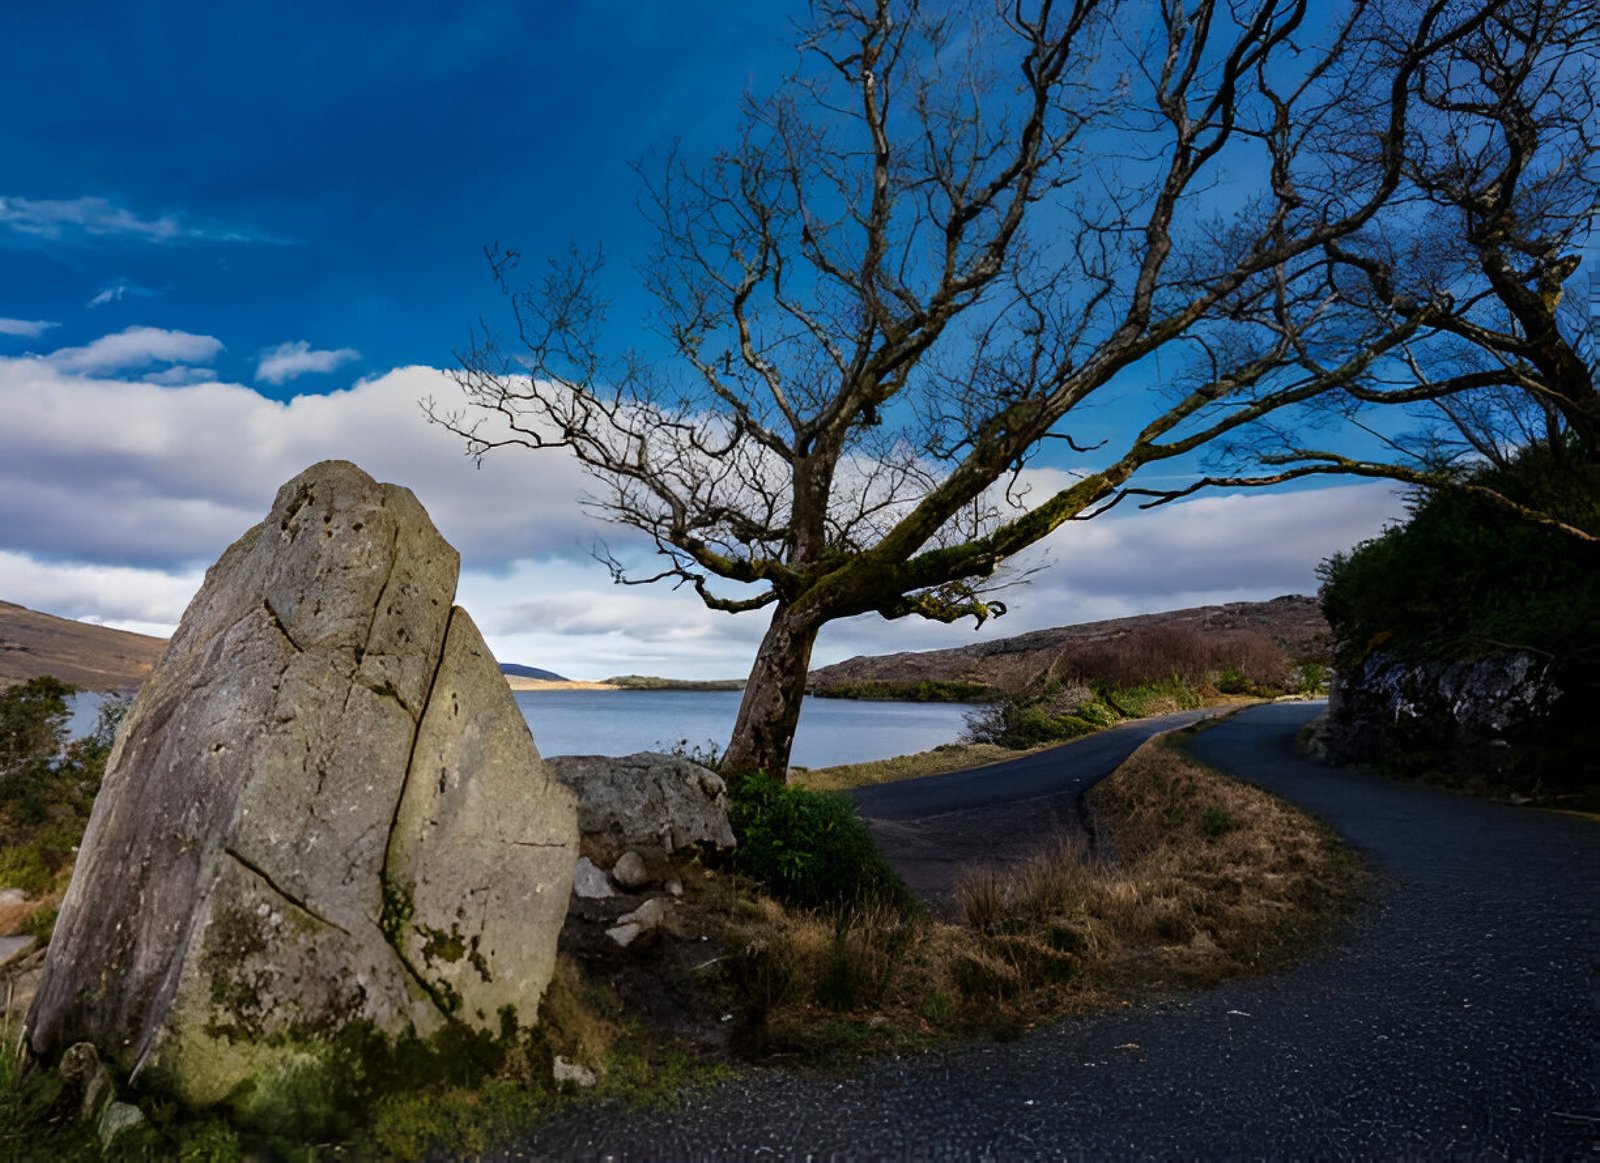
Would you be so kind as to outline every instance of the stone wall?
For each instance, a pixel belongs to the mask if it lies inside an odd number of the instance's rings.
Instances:
[[[1597,675],[1572,667],[1562,668],[1532,651],[1506,651],[1471,660],[1409,662],[1377,649],[1334,675],[1327,719],[1316,737],[1316,751],[1332,763],[1371,763],[1407,776],[1435,776],[1477,787],[1527,794],[1566,790],[1599,780],[1594,757],[1600,744],[1593,722]]]

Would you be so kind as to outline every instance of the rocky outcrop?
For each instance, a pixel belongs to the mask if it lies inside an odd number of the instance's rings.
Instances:
[[[648,856],[667,856],[686,848],[732,849],[736,842],[728,817],[729,804],[726,785],[719,775],[680,756],[643,752],[625,756],[558,756],[546,761],[554,775],[578,794],[578,823],[585,854],[609,869],[630,849]]]
[[[547,773],[496,664],[466,613],[452,606],[459,560],[407,489],[377,483],[351,464],[327,461],[282,487],[270,513],[217,561],[132,709],[109,764],[25,1029],[31,1051],[48,1062],[77,1042],[93,1043],[118,1074],[167,1090],[192,1106],[227,1101],[250,1122],[306,1124],[359,1066],[351,1043],[433,1034],[452,1021],[497,1032],[506,1018],[530,1026],[551,973],[577,855],[575,796]]]
[[[1577,672],[1554,667],[1548,659],[1528,652],[1504,652],[1469,660],[1407,662],[1381,650],[1339,671],[1332,684],[1328,714],[1309,740],[1316,757],[1335,763],[1372,762],[1405,774],[1445,775],[1470,783],[1527,792],[1568,785],[1586,764],[1593,775],[1594,752],[1579,736],[1594,736],[1593,716],[1581,714],[1584,691]]]

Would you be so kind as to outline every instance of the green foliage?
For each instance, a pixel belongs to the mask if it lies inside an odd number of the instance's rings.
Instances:
[[[1600,550],[1575,538],[1516,519],[1466,493],[1443,491],[1413,499],[1410,519],[1345,554],[1336,554],[1321,566],[1323,608],[1340,642],[1340,662],[1350,666],[1378,645],[1406,661],[1473,658],[1507,648],[1524,648],[1567,659],[1595,656],[1600,638],[1582,630],[1600,625]],[[1529,449],[1508,469],[1480,469],[1467,482],[1492,487],[1519,502],[1542,509],[1590,533],[1600,534],[1600,468],[1541,446]]]
[[[1324,663],[1312,660],[1300,663],[1295,669],[1291,686],[1292,693],[1307,696],[1327,694],[1332,669]]]
[[[1011,694],[966,716],[963,738],[968,742],[993,744],[1020,750],[1070,740],[1109,727],[1126,718],[1137,718],[1173,709],[1199,706],[1202,700],[1198,692],[1182,677],[1174,673],[1168,677],[1122,686],[1098,684],[1092,689],[1079,685],[1075,689],[1066,687],[1056,678],[1047,678],[1018,693]]]
[[[994,689],[985,683],[963,680],[932,680],[904,681],[865,679],[834,684],[809,692],[816,697],[861,700],[889,700],[923,702],[976,702],[994,697]]]
[[[0,691],[0,788],[36,777],[37,769],[55,757],[64,744],[69,710],[67,699],[76,692],[75,688],[52,677],[43,675]]]
[[[0,887],[15,887],[34,896],[48,891],[58,874],[68,865],[83,834],[125,704],[112,699],[102,705],[96,730],[83,739],[67,741],[68,699],[76,688],[44,676],[0,691]]]
[[[1102,688],[1099,692],[1102,701],[1120,715],[1129,718],[1139,718],[1176,709],[1188,709],[1201,705],[1201,695],[1190,682],[1176,673],[1156,679],[1117,688]]]
[[[1200,822],[1201,831],[1208,838],[1215,839],[1234,829],[1238,825],[1227,808],[1219,804],[1211,804],[1204,809]]]
[[[732,807],[729,815],[739,841],[734,856],[735,867],[761,882],[779,900],[806,908],[842,907],[870,900],[884,900],[909,909],[915,906],[909,890],[880,855],[870,833],[848,796],[837,792],[820,792],[784,785],[761,772],[736,778],[731,787]]]

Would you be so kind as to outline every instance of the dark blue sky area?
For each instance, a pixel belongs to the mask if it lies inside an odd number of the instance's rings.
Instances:
[[[258,352],[288,341],[362,352],[335,377],[304,376],[275,394],[341,386],[354,377],[410,362],[447,366],[477,317],[497,309],[481,248],[495,239],[533,256],[600,242],[624,270],[649,241],[633,204],[639,187],[628,163],[681,139],[692,149],[725,140],[744,89],[769,90],[794,61],[788,4],[735,5],[704,0],[665,3],[373,4],[104,3],[12,6],[0,44],[0,197],[32,204],[101,198],[99,232],[69,224],[0,227],[0,317],[55,322],[33,348],[77,344],[136,323],[213,335],[227,345],[217,372],[249,383]]]

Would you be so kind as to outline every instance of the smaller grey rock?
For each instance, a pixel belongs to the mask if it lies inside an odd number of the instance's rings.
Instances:
[[[667,910],[667,902],[660,898],[653,898],[646,901],[635,910],[619,918],[619,923],[624,925],[633,924],[646,931],[658,928],[665,918]]]
[[[572,891],[574,896],[584,899],[605,899],[615,895],[605,872],[587,857],[579,857],[574,874]]]
[[[116,1139],[125,1133],[144,1125],[146,1118],[138,1106],[114,1100],[105,1109],[100,1118],[98,1126],[98,1135],[103,1149],[109,1149]]]
[[[683,884],[680,880],[672,879],[665,886],[669,894],[674,897],[682,897],[684,892]]]
[[[58,1072],[63,1080],[81,1092],[80,1117],[85,1121],[91,1121],[101,1114],[102,1107],[114,1098],[114,1085],[110,1073],[102,1062],[95,1046],[87,1042],[80,1042],[73,1045],[64,1053],[58,1066]]]
[[[642,857],[636,851],[630,850],[623,853],[612,869],[611,875],[618,885],[629,888],[635,888],[648,884],[651,878]]]
[[[100,1065],[98,1050],[92,1043],[80,1042],[71,1046],[64,1052],[58,1065],[58,1072],[65,1081],[79,1084],[86,1083]]]
[[[569,1060],[560,1056],[555,1056],[553,1064],[553,1079],[558,1084],[571,1083],[581,1088],[589,1088],[597,1085],[597,1078],[594,1072],[581,1064]]]
[[[728,817],[729,801],[725,782],[717,774],[682,757],[653,753],[639,753],[627,756],[561,756],[545,759],[550,771],[579,794],[578,823],[587,849],[594,851],[603,862],[630,848],[671,854],[685,848],[733,849],[736,843]]]
[[[616,926],[606,930],[606,935],[620,947],[628,947],[644,930],[642,926],[636,923],[628,922]]]

